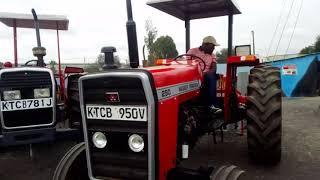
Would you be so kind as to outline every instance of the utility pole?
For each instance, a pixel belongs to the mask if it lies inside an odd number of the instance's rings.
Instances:
[[[252,34],[253,48],[253,53],[255,56],[255,42],[254,31],[252,29],[251,34]]]
[[[84,64],[83,62],[84,66],[84,70],[86,67],[86,60],[85,55],[83,61],[84,59]]]

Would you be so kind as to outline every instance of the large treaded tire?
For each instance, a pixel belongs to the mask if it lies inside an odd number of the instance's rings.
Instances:
[[[263,65],[261,65],[251,69],[249,78],[248,93],[247,123],[247,136],[249,156],[255,162],[263,164],[275,164],[279,162],[281,158],[281,148],[282,126],[282,97],[280,72],[279,68]]]
[[[222,166],[213,171],[213,172],[210,176],[210,180],[239,180],[244,178],[239,178],[244,176],[242,175],[246,172],[236,166],[232,165],[230,166]]]
[[[55,170],[52,180],[89,180],[88,174],[87,171],[86,157],[85,152],[85,144],[83,143],[79,143],[71,148],[63,157],[60,161],[58,165]]]

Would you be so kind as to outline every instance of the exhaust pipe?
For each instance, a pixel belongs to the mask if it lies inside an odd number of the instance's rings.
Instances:
[[[129,52],[129,56],[130,66],[133,68],[137,68],[139,65],[139,58],[137,41],[136,26],[135,22],[133,21],[132,10],[131,0],[126,0],[127,8],[127,12],[128,20],[126,24],[127,32],[128,44]]]
[[[41,42],[39,28],[39,23],[37,15],[34,9],[31,10],[34,18],[34,24],[36,32],[37,42],[37,47],[35,47],[32,49],[33,53],[33,55],[37,57],[38,58],[37,65],[38,66],[43,67],[45,66],[43,58],[46,54],[46,49],[43,47],[41,47]]]

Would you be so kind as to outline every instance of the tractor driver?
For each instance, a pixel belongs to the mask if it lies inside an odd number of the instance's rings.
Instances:
[[[187,53],[187,54],[191,54],[197,56],[201,58],[205,61],[206,67],[204,71],[204,78],[206,85],[208,89],[209,101],[208,103],[209,109],[213,114],[218,114],[222,112],[222,110],[221,109],[217,107],[216,86],[216,71],[217,67],[216,63],[216,57],[213,53],[215,46],[219,46],[221,45],[217,43],[216,39],[212,36],[208,36],[203,39],[202,45],[199,47],[190,49]],[[203,66],[201,63],[199,64]]]

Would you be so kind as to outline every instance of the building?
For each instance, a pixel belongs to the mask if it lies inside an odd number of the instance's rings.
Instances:
[[[265,63],[273,66],[281,68],[281,83],[284,96],[291,97],[311,96],[315,96],[320,95],[320,53],[304,55],[292,58],[281,59],[276,61]]]

